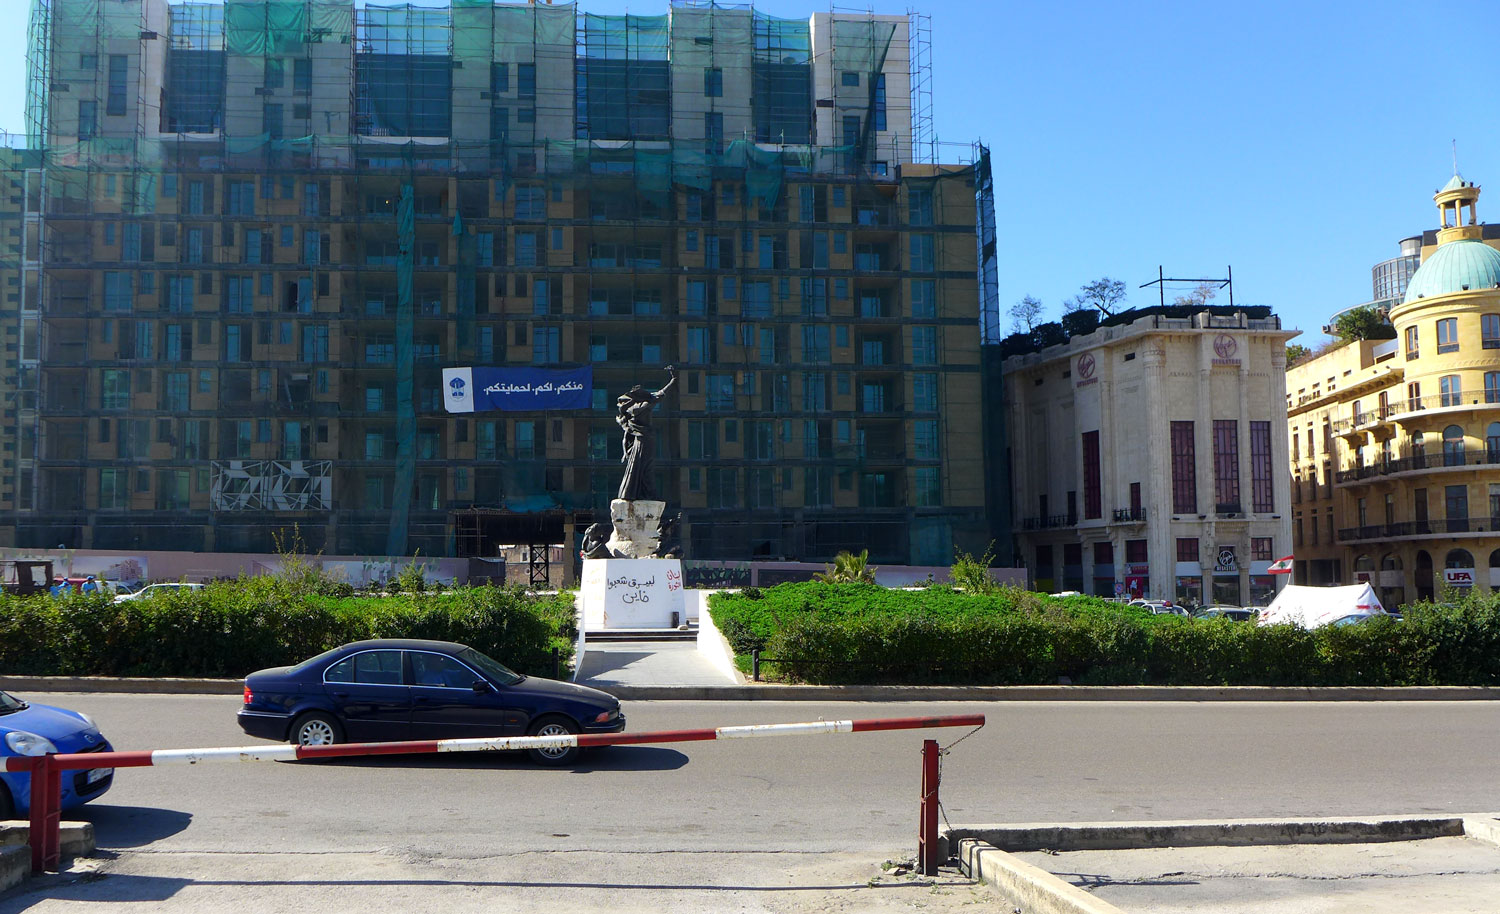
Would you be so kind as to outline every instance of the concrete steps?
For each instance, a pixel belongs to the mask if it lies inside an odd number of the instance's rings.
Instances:
[[[699,634],[695,625],[685,630],[681,629],[614,629],[585,632],[585,642],[590,645],[603,643],[636,642],[695,642]]]

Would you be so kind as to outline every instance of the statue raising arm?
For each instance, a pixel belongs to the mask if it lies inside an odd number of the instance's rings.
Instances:
[[[659,400],[669,390],[673,387],[677,379],[677,373],[675,366],[669,365],[665,367],[670,376],[668,382],[660,389],[651,394],[653,401]]]

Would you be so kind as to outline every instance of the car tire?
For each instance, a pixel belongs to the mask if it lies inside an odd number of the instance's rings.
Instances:
[[[294,744],[305,746],[327,745],[344,742],[343,728],[333,716],[323,712],[309,712],[298,717],[292,726],[289,741]]]
[[[530,736],[557,736],[566,734],[577,735],[581,728],[569,718],[553,715],[540,718],[532,724],[528,731]],[[577,745],[560,749],[531,749],[527,752],[534,763],[545,766],[559,766],[569,764],[577,758],[579,751]]]
[[[0,821],[14,819],[17,817],[15,805],[7,787],[4,783],[0,783]]]

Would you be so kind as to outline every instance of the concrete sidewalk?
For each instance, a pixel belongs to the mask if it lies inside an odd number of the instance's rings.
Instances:
[[[636,689],[650,687],[688,687],[704,689],[726,688],[736,686],[698,651],[695,641],[611,641],[587,643],[583,660],[574,681],[579,684],[610,691],[625,687]]]
[[[992,886],[1003,906],[1038,914],[1316,914],[1492,914],[1500,889],[1500,823],[1489,815],[1429,818],[1409,817],[1298,820],[1252,819],[1215,822],[1162,821],[1158,822],[955,826],[945,835],[964,872]]]

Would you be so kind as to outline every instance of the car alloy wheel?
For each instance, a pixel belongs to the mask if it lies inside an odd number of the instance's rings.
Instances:
[[[530,749],[529,753],[534,762],[545,765],[559,765],[568,763],[576,757],[579,749],[575,746]],[[572,736],[579,731],[571,722],[555,718],[545,720],[530,731],[530,735],[544,737]]]
[[[303,722],[299,727],[297,733],[297,744],[306,746],[330,745],[336,742],[336,735],[330,723],[320,717],[313,717]]]

